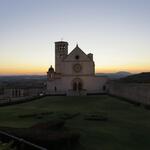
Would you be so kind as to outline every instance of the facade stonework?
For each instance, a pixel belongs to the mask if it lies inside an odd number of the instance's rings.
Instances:
[[[93,54],[86,54],[80,49],[78,45],[68,54],[68,43],[63,41],[59,41],[61,42],[55,42],[55,69],[51,66],[48,71],[47,74],[48,79],[47,84],[47,93],[50,94],[56,94],[77,95],[84,95],[92,93],[102,93],[107,80],[107,78],[103,77],[97,77],[95,74],[95,64],[93,60]]]

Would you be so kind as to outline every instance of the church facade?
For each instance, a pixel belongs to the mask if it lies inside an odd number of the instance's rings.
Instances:
[[[95,75],[95,64],[93,58],[93,54],[89,53],[90,54],[86,54],[79,48],[78,44],[68,55],[68,42],[60,41],[59,42],[55,42],[55,71],[52,65],[49,69],[47,73],[47,94],[51,94],[53,95],[57,94],[74,95],[82,95],[102,93],[105,92],[105,85],[107,81],[107,78],[103,77],[99,77]]]

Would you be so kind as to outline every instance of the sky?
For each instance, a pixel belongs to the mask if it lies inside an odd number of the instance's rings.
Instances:
[[[45,74],[50,66],[50,65],[54,65],[54,58],[55,54],[54,49],[54,42],[62,40],[69,42],[69,52],[78,44],[81,49],[86,53],[93,53],[95,62],[96,72],[107,72],[128,71],[134,73],[150,71],[150,0],[0,0],[0,75],[39,74]]]

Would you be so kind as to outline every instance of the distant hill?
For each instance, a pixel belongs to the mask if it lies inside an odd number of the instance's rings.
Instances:
[[[133,74],[129,73],[131,72],[119,71],[121,72],[111,73],[98,73],[95,75],[99,76],[103,76],[107,77],[111,79],[118,79],[126,77]]]
[[[121,79],[119,80],[120,82],[131,83],[150,83],[150,72],[143,72],[143,73],[132,75],[129,76]]]

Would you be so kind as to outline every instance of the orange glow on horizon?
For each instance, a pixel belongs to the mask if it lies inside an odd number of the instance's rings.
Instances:
[[[150,72],[150,66],[130,66],[126,67],[128,66],[122,66],[124,67],[120,66],[116,67],[112,66],[113,67],[96,67],[96,73],[113,73],[117,72],[124,71],[132,73],[148,72]]]
[[[0,75],[46,75],[46,73],[48,69],[49,68],[43,67],[39,67],[41,68],[37,67],[30,68],[32,67],[28,68],[17,68],[13,69],[15,68],[0,69]]]
[[[46,75],[47,71],[49,67],[47,66],[39,66],[41,67],[35,66],[27,66],[25,67],[8,68],[0,68],[0,75]],[[138,67],[133,66],[123,67],[119,66],[117,67],[111,66],[113,67],[108,66],[110,67],[96,67],[95,69],[96,73],[113,73],[121,71],[125,71],[133,73],[148,72],[150,72],[150,66],[144,66],[146,67],[140,66],[136,66]]]

